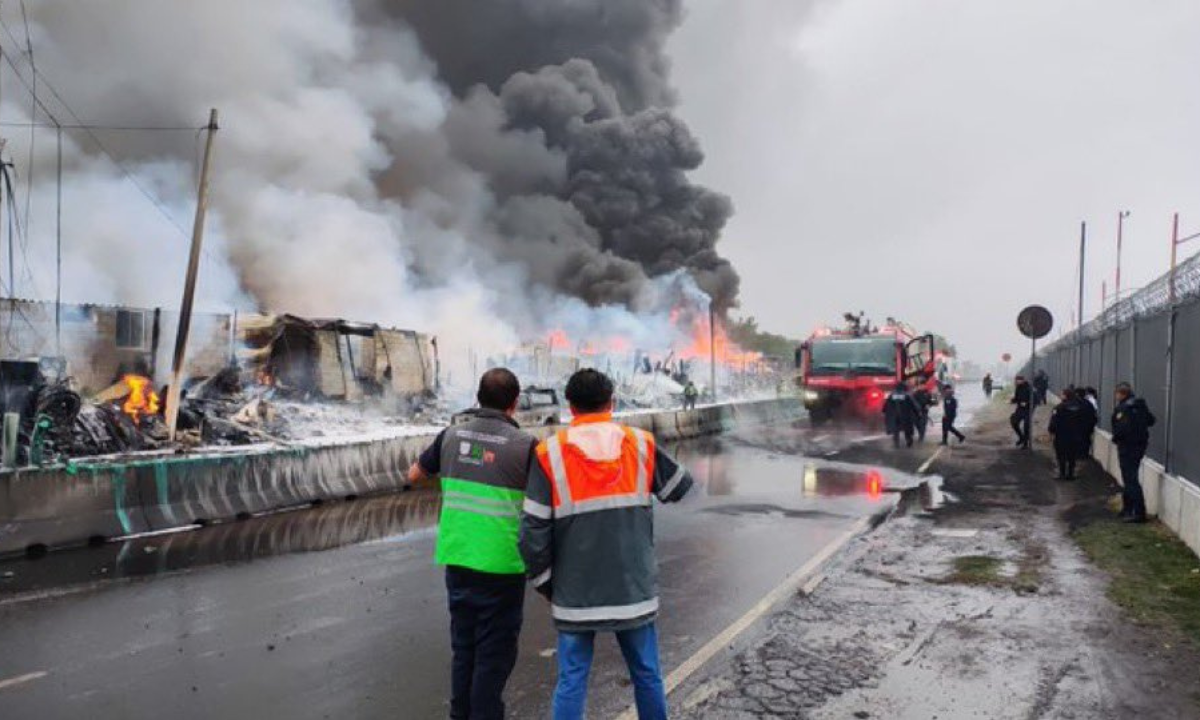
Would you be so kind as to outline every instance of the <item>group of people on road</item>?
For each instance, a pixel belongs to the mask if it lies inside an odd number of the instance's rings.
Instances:
[[[1140,481],[1140,468],[1149,446],[1150,430],[1156,423],[1156,418],[1144,400],[1136,395],[1128,382],[1117,383],[1114,394],[1114,407],[1111,416],[1112,441],[1117,448],[1123,490],[1121,515],[1124,522],[1145,523],[1147,516],[1144,494]],[[1100,401],[1096,388],[1070,386],[1060,391],[1060,400],[1051,413],[1048,430],[1052,437],[1057,465],[1056,479],[1070,480],[1075,478],[1078,461],[1090,456],[1095,430],[1099,423]],[[1049,386],[1049,377],[1042,371],[1037,371],[1032,385],[1022,376],[1016,376],[1012,403],[1016,406],[1010,420],[1016,434],[1018,447],[1030,448],[1032,408],[1043,401]]]
[[[906,447],[913,447],[915,435],[918,442],[924,442],[930,417],[930,410],[936,403],[932,393],[923,385],[910,392],[907,382],[899,382],[884,400],[882,411],[884,416],[886,432],[892,437],[894,447],[900,447],[900,438],[903,434]],[[953,386],[943,383],[941,390],[943,412],[942,419],[942,445],[947,445],[951,435],[955,436],[960,443],[965,441],[965,435],[955,427],[958,410],[958,403]]]
[[[613,422],[613,381],[595,369],[578,370],[569,380],[565,394],[574,418],[569,427],[539,442],[514,421],[520,390],[519,379],[508,369],[495,368],[482,375],[471,419],[443,430],[409,470],[410,483],[440,477],[442,496],[435,560],[445,567],[452,647],[450,717],[457,720],[488,720],[506,717],[502,693],[516,662],[527,582],[548,601],[557,632],[558,679],[552,702],[555,720],[583,719],[596,632],[614,632],[628,668],[640,720],[667,718],[655,622],[659,607],[651,501],[678,502],[694,484],[689,473],[656,445],[653,434]]]

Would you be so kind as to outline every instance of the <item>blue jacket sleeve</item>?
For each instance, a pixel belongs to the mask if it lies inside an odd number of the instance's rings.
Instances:
[[[554,557],[554,514],[550,481],[539,462],[534,458],[530,465],[518,541],[520,553],[525,563],[527,575],[536,590],[549,598],[551,589],[551,579]]]
[[[674,459],[656,447],[655,452],[655,470],[652,485],[652,491],[660,501],[665,503],[676,502],[683,498],[693,485],[693,480],[689,472]]]

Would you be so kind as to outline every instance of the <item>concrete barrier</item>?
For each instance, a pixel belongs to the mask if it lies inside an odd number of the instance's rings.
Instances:
[[[0,472],[0,555],[21,553],[34,546],[55,548],[81,544],[95,538],[109,538],[200,523],[215,523],[319,501],[337,500],[398,490],[404,486],[407,469],[432,438],[432,434],[288,446],[262,445],[228,451],[187,454],[156,454],[82,460],[63,466]],[[801,418],[803,409],[795,398],[703,407],[696,410],[632,414],[619,420],[654,433],[663,442],[728,431],[736,426],[789,421]],[[529,428],[539,439],[550,435],[557,427]]]
[[[1143,486],[1148,514],[1155,516],[1178,536],[1196,553],[1200,556],[1200,488],[1182,477],[1169,474],[1161,464],[1149,459],[1144,459],[1139,470],[1139,478]],[[1116,447],[1107,431],[1097,430],[1092,454],[1096,460],[1118,483],[1122,483]]]
[[[54,547],[69,543],[82,544],[94,538],[105,538],[146,531],[151,529],[143,510],[140,488],[126,467],[100,469],[17,470],[0,473],[0,553],[39,546]]]

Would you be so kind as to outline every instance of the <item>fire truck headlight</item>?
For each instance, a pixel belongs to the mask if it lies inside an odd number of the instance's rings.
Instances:
[[[814,390],[805,390],[803,394],[804,400],[811,402],[816,401],[820,399],[820,393]]]

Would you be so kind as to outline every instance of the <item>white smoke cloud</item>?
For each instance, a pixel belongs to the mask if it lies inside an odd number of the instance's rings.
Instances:
[[[636,343],[669,345],[673,338],[660,288],[680,283],[674,276],[648,285],[645,259],[614,256],[576,208],[558,196],[568,179],[568,153],[552,144],[535,122],[516,127],[490,89],[456,94],[441,80],[413,31],[401,22],[368,23],[357,4],[343,0],[171,3],[131,0],[98,3],[40,0],[27,8],[37,66],[85,123],[200,127],[211,105],[219,108],[209,221],[197,303],[206,310],[258,309],[365,320],[438,334],[444,357],[452,359],[466,346],[484,354],[556,326],[583,336],[621,334]],[[86,133],[72,129],[65,134],[63,201],[64,297],[68,300],[171,307],[178,299],[193,211],[200,133],[95,131],[137,181],[110,162]],[[54,132],[35,130],[36,152],[28,164],[30,135],[14,129],[5,155],[33,172],[28,282],[18,284],[18,294],[50,297],[54,274]],[[702,246],[723,223],[724,206],[684,183],[681,169],[654,170],[656,191],[671,186],[674,204],[696,198],[710,209],[700,245],[683,249],[702,258],[706,276],[737,280]],[[656,127],[669,129],[689,167],[700,161],[682,125],[663,114]],[[6,91],[0,113],[10,123],[30,119],[30,97]],[[652,221],[681,237],[701,237],[664,212]],[[40,96],[63,123],[75,120],[43,86]],[[6,4],[0,16],[14,33],[23,33],[19,12]],[[653,262],[656,275],[689,262],[673,255]],[[617,113],[615,91],[608,91],[606,115]],[[27,79],[29,60],[13,55]],[[623,298],[624,306],[604,305],[608,297]],[[650,237],[650,226],[625,232]],[[7,67],[3,85],[16,85]],[[602,83],[588,70],[587,83]]]

